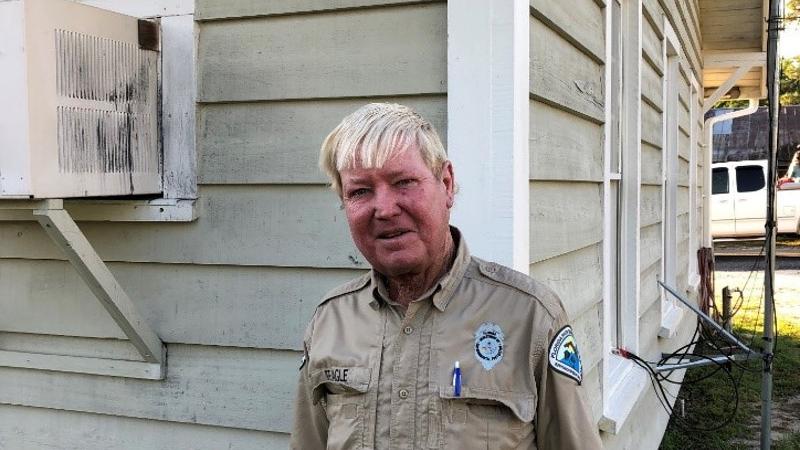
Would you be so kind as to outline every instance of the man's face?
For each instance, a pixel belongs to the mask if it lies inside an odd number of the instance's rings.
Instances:
[[[395,155],[380,168],[364,168],[359,166],[341,171],[343,202],[352,237],[356,245],[375,270],[390,277],[421,273],[445,258],[447,235],[449,231],[449,211],[453,204],[454,190],[454,180],[452,166],[449,161],[444,164],[440,179],[436,177],[426,165],[418,149],[410,148]]]

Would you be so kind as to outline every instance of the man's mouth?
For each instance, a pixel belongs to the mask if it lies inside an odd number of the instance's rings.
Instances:
[[[393,239],[401,236],[409,232],[409,230],[406,230],[402,229],[400,230],[394,230],[386,232],[380,233],[378,236],[379,239]]]

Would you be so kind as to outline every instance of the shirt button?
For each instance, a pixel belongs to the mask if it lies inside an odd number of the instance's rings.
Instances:
[[[413,333],[414,329],[414,328],[410,326],[406,326],[403,331],[406,335],[409,335]]]
[[[409,392],[405,389],[401,389],[398,394],[401,399],[406,399],[408,398]]]

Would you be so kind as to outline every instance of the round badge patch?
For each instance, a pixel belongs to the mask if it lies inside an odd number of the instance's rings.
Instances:
[[[571,327],[567,325],[560,330],[553,339],[549,348],[548,355],[549,365],[556,371],[576,380],[580,384],[582,381],[582,365],[576,341],[573,334]]]
[[[504,347],[504,334],[499,326],[490,322],[486,322],[481,324],[475,334],[475,354],[476,358],[487,371],[492,369],[498,363],[502,360]]]

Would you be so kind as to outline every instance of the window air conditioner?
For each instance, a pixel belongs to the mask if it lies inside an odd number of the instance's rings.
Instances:
[[[65,0],[0,0],[0,163],[0,198],[55,198],[149,194],[162,192],[159,126],[157,28],[153,23]]]

